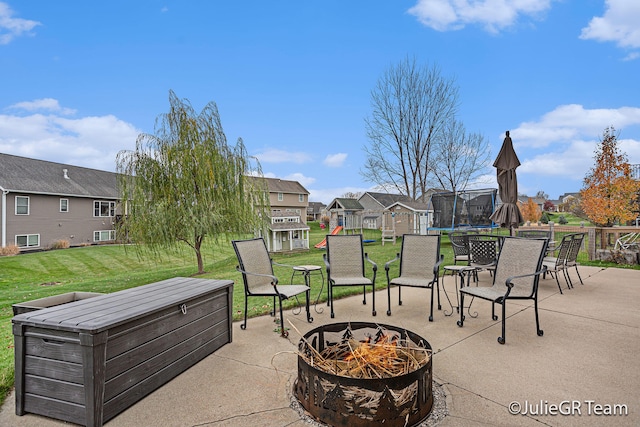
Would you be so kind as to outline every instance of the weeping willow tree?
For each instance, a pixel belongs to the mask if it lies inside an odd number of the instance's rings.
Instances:
[[[259,163],[248,156],[241,139],[233,146],[228,145],[215,103],[210,102],[198,115],[187,100],[181,100],[171,90],[169,94],[170,110],[156,119],[155,134],[139,134],[135,151],[121,151],[117,156],[117,170],[119,174],[119,191],[125,214],[118,225],[119,236],[125,236],[141,250],[159,254],[162,250],[184,248],[184,243],[194,250],[197,259],[198,273],[204,273],[202,246],[207,235],[215,241],[231,233],[251,233],[263,229],[269,208],[268,193],[262,180],[249,179],[248,175],[262,175]]]

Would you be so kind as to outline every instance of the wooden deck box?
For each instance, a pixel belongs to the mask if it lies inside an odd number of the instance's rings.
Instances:
[[[233,282],[229,280],[213,280],[190,278],[174,278],[160,282],[17,315],[12,319],[15,348],[15,368],[16,414],[33,413],[86,426],[100,426],[124,410],[222,346],[232,341],[232,312]]]

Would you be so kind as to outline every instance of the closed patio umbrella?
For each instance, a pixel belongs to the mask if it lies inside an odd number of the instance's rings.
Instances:
[[[513,144],[508,131],[506,131],[506,136],[500,151],[493,165],[497,170],[497,180],[499,188],[499,192],[502,203],[490,217],[492,221],[498,224],[502,227],[508,227],[510,230],[510,234],[513,234],[513,228],[517,228],[523,220],[522,215],[517,204],[517,198],[518,194],[517,185],[516,168],[521,164],[513,148]]]

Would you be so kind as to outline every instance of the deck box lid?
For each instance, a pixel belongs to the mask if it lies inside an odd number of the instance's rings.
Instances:
[[[233,285],[233,281],[177,277],[162,281],[88,299],[68,303],[18,315],[12,318],[13,325],[43,326],[47,328],[77,332],[97,333],[172,306],[177,306],[204,295]]]

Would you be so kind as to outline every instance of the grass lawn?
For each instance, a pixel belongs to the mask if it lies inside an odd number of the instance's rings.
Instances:
[[[191,276],[197,272],[195,257],[192,251],[186,249],[181,253],[163,255],[161,259],[139,256],[132,246],[121,245],[94,246],[32,253],[0,258],[0,405],[4,400],[14,383],[14,362],[12,324],[12,304],[63,293],[77,291],[109,293],[178,276]],[[199,277],[234,280],[234,321],[243,317],[244,294],[241,275],[235,271],[237,261],[230,242],[222,241],[217,245],[210,244],[204,252],[206,274]],[[400,247],[400,243],[381,245],[380,232],[376,230],[364,230],[364,239],[375,239],[373,243],[365,244],[365,251],[378,265],[377,288],[381,289],[386,286],[384,263],[394,258]],[[325,267],[321,255],[326,251],[312,247],[329,232],[320,229],[317,223],[310,223],[310,250],[291,254],[277,254],[273,256],[275,262],[290,265],[316,264]],[[250,298],[249,303],[249,316],[263,315],[272,310],[272,298]],[[445,257],[444,265],[453,263],[453,255],[448,237],[442,236],[442,252]],[[275,274],[284,284],[289,282],[292,270],[288,267],[275,266]],[[335,297],[361,292],[359,287],[340,287],[335,289]],[[320,280],[314,276],[311,282],[313,303],[319,295],[321,288]],[[288,309],[296,304],[294,300],[285,302]],[[322,292],[320,301],[326,301],[326,287]],[[398,262],[392,267],[392,274],[397,275]],[[384,313],[382,300],[378,313]],[[591,263],[592,265],[609,266],[603,263]],[[367,264],[367,274],[370,278],[371,270]]]

